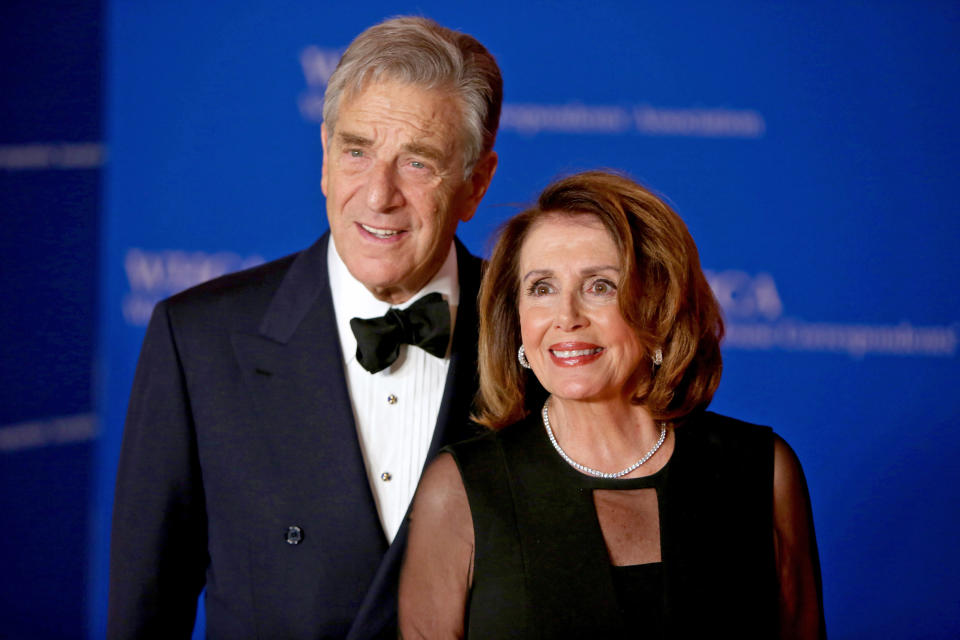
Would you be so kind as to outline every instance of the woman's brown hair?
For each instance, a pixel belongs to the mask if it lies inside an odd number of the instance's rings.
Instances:
[[[479,338],[480,383],[475,420],[491,428],[501,428],[524,417],[544,396],[532,373],[520,367],[516,356],[521,343],[517,299],[520,288],[518,263],[523,243],[530,229],[543,217],[554,214],[595,216],[610,233],[622,258],[618,297],[620,312],[651,352],[658,347],[663,351],[662,365],[635,377],[640,381],[634,397],[658,420],[677,420],[708,405],[720,381],[722,366],[720,343],[724,331],[720,308],[701,269],[697,249],[682,219],[654,193],[626,177],[605,171],[589,171],[564,178],[545,188],[536,205],[506,222],[501,228],[479,292],[480,333]]]

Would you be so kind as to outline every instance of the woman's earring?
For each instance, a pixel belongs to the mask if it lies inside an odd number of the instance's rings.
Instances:
[[[657,348],[654,352],[653,357],[653,366],[657,367],[661,366],[663,361],[663,354],[661,349]]]
[[[529,363],[525,355],[525,350],[523,344],[519,348],[517,356],[520,364],[523,368],[527,369],[531,368]]]

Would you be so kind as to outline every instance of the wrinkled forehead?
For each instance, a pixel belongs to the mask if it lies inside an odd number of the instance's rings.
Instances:
[[[409,82],[399,78],[382,76],[359,84],[351,84],[344,92],[339,103],[337,120],[351,119],[351,115],[358,109],[363,108],[364,96],[396,91],[404,94],[404,101],[408,104],[415,103],[436,108],[438,103],[446,108],[438,111],[454,114],[451,118],[444,118],[440,121],[424,121],[423,126],[434,136],[441,139],[442,145],[455,148],[458,152],[465,150],[469,135],[467,129],[463,102],[454,90],[446,85],[432,86],[428,84]]]
[[[458,94],[455,87],[448,83],[412,81],[399,74],[392,74],[387,71],[377,73],[368,73],[349,83],[345,86],[337,108],[340,117],[347,111],[356,100],[372,89],[396,87],[407,90],[414,96],[419,94],[423,102],[428,102],[439,96],[450,104],[455,106],[460,114],[461,122],[457,124],[460,129],[464,128],[464,120],[465,106]]]

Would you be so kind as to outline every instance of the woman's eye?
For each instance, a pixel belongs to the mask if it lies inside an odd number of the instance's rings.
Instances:
[[[616,291],[616,287],[611,282],[604,280],[598,280],[593,283],[590,289],[591,292],[600,295],[610,295]]]
[[[549,294],[551,290],[550,286],[545,283],[540,282],[534,283],[528,288],[528,294],[534,297],[537,297]]]
[[[427,168],[425,164],[419,161],[413,161],[410,163],[412,167],[419,169]]]

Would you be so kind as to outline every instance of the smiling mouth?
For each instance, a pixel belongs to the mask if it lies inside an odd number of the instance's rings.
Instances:
[[[551,353],[555,356],[563,359],[579,357],[597,354],[604,350],[601,346],[595,348],[572,350],[551,350]]]
[[[403,232],[399,230],[384,229],[373,227],[359,222],[361,228],[370,234],[378,238],[383,239],[391,238]]]

